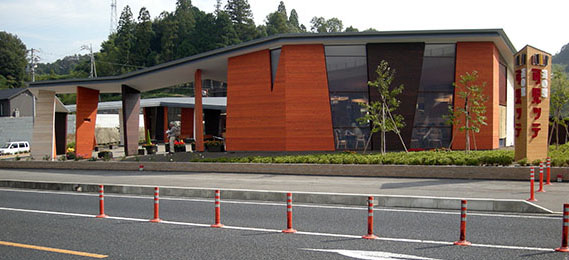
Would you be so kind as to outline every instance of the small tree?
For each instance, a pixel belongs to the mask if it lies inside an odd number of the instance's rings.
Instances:
[[[552,119],[552,130],[549,137],[548,144],[552,140],[554,128],[556,133],[556,148],[559,144],[559,126],[561,125],[567,129],[567,125],[563,117],[563,108],[569,104],[569,81],[566,74],[563,71],[561,67],[556,66],[554,69],[551,85],[550,110],[550,116]]]
[[[396,132],[399,136],[402,143],[406,151],[407,150],[399,134],[399,129],[405,126],[403,116],[398,114],[391,114],[399,107],[400,101],[396,97],[403,92],[404,87],[402,84],[396,87],[392,87],[391,85],[395,77],[396,71],[390,68],[387,62],[382,60],[376,69],[377,79],[374,81],[369,81],[367,85],[377,90],[380,96],[380,100],[367,103],[360,103],[360,105],[366,109],[367,114],[357,119],[360,124],[370,124],[372,128],[369,138],[364,148],[364,152],[367,150],[373,134],[381,131],[382,135],[381,140],[381,152],[383,155],[386,151],[385,134],[387,132]]]
[[[488,97],[483,93],[487,82],[483,82],[480,86],[477,82],[478,80],[478,72],[474,70],[471,74],[467,72],[465,75],[460,75],[459,84],[454,83],[456,96],[460,98],[464,101],[464,105],[460,107],[449,107],[449,114],[447,117],[447,123],[454,126],[458,126],[458,130],[465,131],[465,152],[470,152],[470,136],[472,133],[475,150],[476,148],[476,143],[475,134],[480,132],[480,128],[484,125],[487,125],[486,120],[486,104]]]

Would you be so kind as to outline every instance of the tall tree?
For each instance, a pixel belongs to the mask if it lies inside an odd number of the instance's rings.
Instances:
[[[373,81],[369,81],[368,84],[370,91],[377,91],[380,97],[379,101],[374,101],[367,103],[359,103],[367,112],[364,116],[357,119],[360,124],[370,124],[372,128],[369,138],[364,148],[364,152],[366,151],[369,144],[374,133],[381,132],[381,153],[386,153],[385,133],[390,132],[395,132],[399,137],[402,144],[406,152],[407,150],[398,130],[405,126],[403,115],[393,113],[399,106],[401,101],[396,97],[403,92],[404,85],[392,86],[395,76],[396,71],[390,68],[388,62],[381,60],[376,69],[377,78]]]
[[[139,12],[138,21],[135,26],[134,41],[133,50],[132,50],[134,57],[134,65],[145,66],[150,66],[155,65],[156,61],[155,62],[156,53],[152,51],[151,45],[153,40],[154,36],[150,14],[148,10],[144,7],[142,7]]]
[[[297,11],[294,9],[292,9],[288,20],[290,28],[291,28],[291,32],[295,32],[296,33],[305,31],[305,27],[304,30],[303,30],[300,25]]]
[[[486,82],[478,83],[478,71],[474,71],[471,73],[467,73],[464,75],[460,75],[459,83],[453,83],[457,97],[459,97],[461,106],[450,107],[449,112],[450,114],[448,122],[458,127],[458,131],[465,131],[465,152],[469,152],[471,144],[470,139],[470,135],[472,134],[474,146],[476,150],[476,144],[475,135],[480,132],[480,128],[485,125],[487,125],[486,118],[486,104],[488,97],[483,93],[486,86]]]
[[[343,24],[341,20],[337,18],[334,17],[327,20],[323,17],[313,17],[311,20],[311,31],[320,33],[333,32],[341,32],[343,29]]]
[[[116,63],[129,64],[133,64],[133,55],[132,57],[131,52],[134,42],[134,37],[135,23],[132,12],[128,4],[123,10],[119,19],[118,24],[117,36],[115,40],[115,43],[118,48],[118,53],[117,57],[119,60],[115,61]],[[121,68],[121,73],[127,72],[133,70],[123,65]]]
[[[248,41],[254,39],[256,35],[255,25],[253,19],[253,15],[249,4],[247,0],[228,0],[228,1],[225,7],[225,10],[228,14],[241,41]]]
[[[550,144],[555,130],[556,136],[556,148],[559,144],[560,126],[562,126],[567,130],[567,124],[563,117],[563,111],[569,103],[569,80],[563,70],[561,66],[554,64],[553,71],[553,76],[551,82],[550,112],[551,123],[552,127],[550,134],[548,143]]]
[[[271,35],[287,33],[290,32],[290,28],[288,23],[287,20],[287,16],[281,12],[280,11],[276,11],[267,15],[266,22],[266,31],[269,36]]]
[[[0,88],[15,88],[22,87],[25,76],[25,70],[27,63],[26,54],[27,56],[27,50],[25,45],[17,36],[0,30]]]
[[[192,7],[191,0],[178,0],[176,5],[175,16],[175,22],[177,25],[177,43],[176,41],[177,48],[175,48],[175,58],[180,58],[196,54],[197,52],[195,47],[193,44],[193,40],[191,36],[195,27],[195,11]]]

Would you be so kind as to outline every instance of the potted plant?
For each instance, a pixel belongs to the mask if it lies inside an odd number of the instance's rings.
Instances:
[[[210,141],[205,141],[204,144],[205,147],[208,152],[221,152],[223,149],[223,143],[222,141],[212,140]]]
[[[174,152],[186,152],[186,148],[185,144],[183,140],[179,141],[177,139],[174,143]]]
[[[147,143],[143,144],[144,149],[145,148],[148,155],[152,154],[156,154],[157,150],[157,145],[152,143],[150,137],[150,132],[151,131],[147,130],[146,137],[146,142]]]
[[[72,160],[76,158],[75,149],[72,147],[71,147],[67,148],[67,149],[65,157],[70,160]]]
[[[109,160],[113,158],[113,156],[112,152],[108,150],[106,150],[98,152],[97,157],[102,159]]]

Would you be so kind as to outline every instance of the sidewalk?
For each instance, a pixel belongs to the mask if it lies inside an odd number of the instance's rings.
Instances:
[[[0,169],[0,180],[87,184],[164,186],[194,188],[246,189],[253,190],[304,192],[318,192],[367,195],[398,195],[406,197],[421,196],[436,198],[472,199],[476,198],[498,200],[525,200],[529,198],[529,181],[497,181],[475,180],[400,178],[357,177],[315,176],[256,174],[201,173],[117,171],[23,170]],[[534,203],[556,213],[561,212],[563,203],[567,203],[569,196],[569,183],[555,183],[545,186],[546,193],[536,193],[537,202]],[[536,192],[538,188],[538,182],[536,182]]]

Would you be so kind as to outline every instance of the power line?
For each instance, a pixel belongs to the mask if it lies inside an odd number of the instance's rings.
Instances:
[[[35,82],[35,70],[37,67],[37,62],[39,62],[41,58],[35,54],[40,51],[31,47],[30,54],[31,54],[30,59],[30,69],[32,76],[32,82]]]

